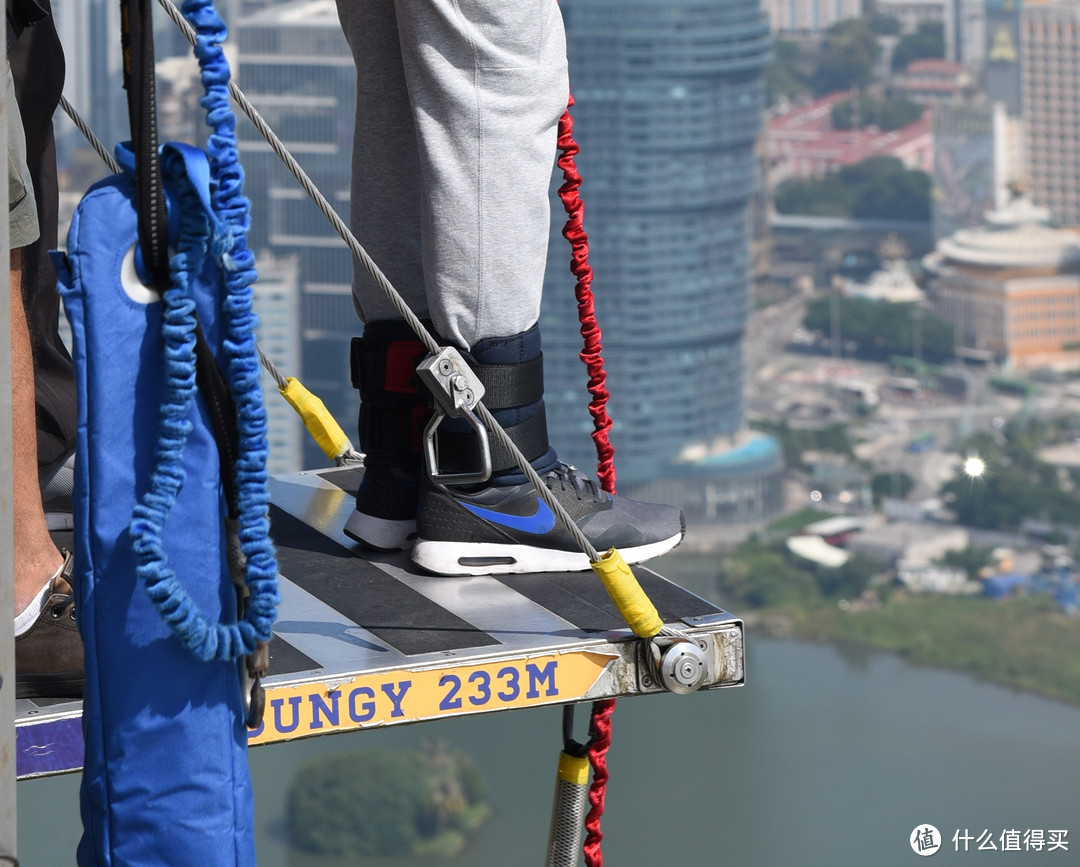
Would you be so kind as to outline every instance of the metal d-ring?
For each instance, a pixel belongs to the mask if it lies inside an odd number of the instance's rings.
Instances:
[[[471,409],[463,409],[461,414],[468,422],[476,434],[479,442],[481,467],[478,472],[468,473],[440,473],[435,438],[436,430],[443,419],[447,417],[440,407],[436,407],[430,421],[424,430],[424,447],[429,476],[432,481],[439,484],[479,484],[488,480],[492,472],[492,463],[488,431],[481,421]]]

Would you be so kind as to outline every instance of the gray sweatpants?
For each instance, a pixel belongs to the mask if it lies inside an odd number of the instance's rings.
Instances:
[[[569,90],[563,24],[556,0],[336,0],[342,27],[353,53],[358,75],[356,122],[352,170],[351,221],[354,234],[418,316],[432,319],[439,334],[466,349],[485,338],[509,336],[527,330],[538,321],[549,233],[549,185],[554,164],[558,120],[566,107]],[[365,322],[400,318],[361,264],[355,263],[354,299],[359,316]]]

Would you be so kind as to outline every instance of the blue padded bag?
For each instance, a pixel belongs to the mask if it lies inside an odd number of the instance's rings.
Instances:
[[[243,701],[236,659],[198,659],[165,621],[144,589],[132,526],[138,503],[150,495],[164,425],[187,428],[175,495],[161,533],[161,547],[177,582],[208,623],[237,623],[236,591],[229,576],[218,453],[204,403],[194,390],[183,414],[163,421],[163,394],[169,373],[163,335],[168,320],[165,301],[155,299],[135,278],[132,257],[138,234],[133,176],[125,173],[91,187],[74,214],[60,276],[61,291],[72,327],[79,407],[75,499],[75,554],[79,623],[87,655],[83,719],[85,759],[81,798],[84,833],[78,852],[79,864],[130,865],[178,863],[206,865],[254,864],[251,785],[247,765]],[[222,355],[223,330],[218,320],[221,279],[214,258],[205,254],[208,220],[205,212],[184,215],[188,232],[174,261],[186,259],[193,278],[186,287],[168,291],[184,295],[197,311],[209,345]],[[175,146],[165,146],[173,157],[162,162],[171,214],[202,206]],[[202,152],[189,149],[188,160],[206,159]]]
[[[253,259],[244,242],[247,213],[229,118],[225,136],[211,136],[207,153],[183,144],[161,147],[161,166],[169,212],[172,286],[160,298],[138,282],[134,255],[138,234],[131,150],[116,149],[124,171],[90,188],[73,216],[66,255],[56,257],[61,292],[72,327],[78,406],[75,518],[75,584],[87,665],[83,718],[85,757],[80,797],[83,831],[77,855],[81,865],[255,865],[251,783],[247,763],[247,733],[239,667],[258,642],[269,640],[277,602],[276,565],[268,535],[265,422],[250,306]],[[236,405],[240,454],[235,471],[241,569],[251,594],[244,616],[238,617],[237,591],[230,574],[226,513],[218,450],[194,373],[194,330],[196,314]],[[203,103],[227,104],[226,75]],[[219,50],[213,34],[202,41],[203,52]]]

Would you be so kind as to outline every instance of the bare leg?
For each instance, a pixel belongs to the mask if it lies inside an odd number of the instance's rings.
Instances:
[[[29,334],[22,299],[21,274],[21,249],[11,250],[9,277],[11,304],[13,406],[13,449],[15,613],[22,612],[63,563],[63,558],[53,542],[47,527],[38,479],[37,436],[35,419],[34,370]]]

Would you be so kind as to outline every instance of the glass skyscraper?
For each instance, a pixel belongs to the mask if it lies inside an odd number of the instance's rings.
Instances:
[[[352,261],[350,252],[323,215],[251,124],[241,119],[237,128],[252,216],[249,247],[293,265],[290,279],[273,269],[267,274],[276,285],[287,286],[290,280],[298,281],[298,297],[287,299],[299,321],[283,322],[280,309],[264,309],[270,298],[257,294],[256,308],[268,326],[274,320],[281,329],[291,326],[299,336],[299,354],[274,359],[286,376],[297,376],[319,397],[350,438],[355,438],[358,397],[349,378],[349,342],[362,329],[351,302]],[[332,4],[314,0],[293,0],[257,8],[231,25],[238,53],[236,78],[248,97],[344,220],[348,222],[352,136],[355,101],[355,68]],[[299,463],[308,467],[324,467],[328,461],[311,438],[304,435]],[[276,412],[293,413],[278,396],[270,395]]]
[[[598,317],[602,330],[619,481],[646,482],[673,475],[672,466],[688,446],[734,437],[743,429],[745,372],[742,343],[750,308],[750,247],[748,205],[759,181],[754,146],[761,129],[764,106],[764,68],[770,56],[769,27],[758,0],[563,0],[578,155]],[[585,368],[576,357],[581,348],[567,242],[559,235],[565,216],[556,200],[542,318],[551,438],[563,458],[590,470],[594,463]]]

